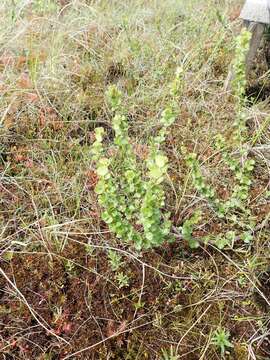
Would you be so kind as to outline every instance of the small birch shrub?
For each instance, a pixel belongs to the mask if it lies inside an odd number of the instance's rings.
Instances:
[[[233,66],[235,76],[232,83],[232,89],[236,104],[236,113],[232,141],[232,145],[228,145],[225,139],[221,134],[217,135],[215,143],[216,149],[220,151],[224,163],[233,173],[235,181],[231,194],[228,200],[224,201],[218,198],[215,190],[207,181],[201,170],[201,166],[196,153],[185,154],[187,166],[190,168],[194,187],[208,203],[220,219],[224,218],[233,225],[238,225],[242,227],[241,237],[245,242],[249,242],[252,238],[252,231],[254,226],[248,206],[248,200],[250,187],[252,183],[252,174],[255,164],[254,159],[249,159],[246,144],[247,143],[246,108],[247,100],[245,94],[246,81],[245,70],[245,60],[249,45],[251,35],[249,31],[243,29],[240,35],[236,38],[235,55]],[[193,227],[198,221],[198,216],[194,216],[185,222],[182,228],[183,237],[190,243],[191,247],[198,247],[200,243],[192,238]],[[236,237],[235,232],[229,231],[226,233],[215,236],[215,243],[219,248],[223,248],[227,245],[232,245]],[[204,238],[205,243],[209,241],[211,237]],[[238,157],[232,155],[232,153],[239,153]]]
[[[165,205],[164,181],[168,167],[168,158],[161,149],[162,144],[164,143],[170,127],[176,119],[177,107],[177,99],[182,89],[182,70],[178,69],[170,88],[170,100],[168,105],[164,110],[159,121],[159,130],[156,136],[150,139],[149,154],[144,163],[139,162],[134,152],[128,133],[128,121],[122,101],[122,94],[114,85],[107,90],[107,98],[113,113],[112,125],[115,133],[114,141],[115,155],[108,157],[103,145],[104,128],[95,129],[96,140],[92,148],[92,152],[99,178],[95,191],[98,195],[98,200],[103,210],[102,219],[107,223],[110,230],[121,240],[134,245],[137,250],[152,248],[163,243],[170,232],[171,223],[169,219],[170,214],[161,212]]]

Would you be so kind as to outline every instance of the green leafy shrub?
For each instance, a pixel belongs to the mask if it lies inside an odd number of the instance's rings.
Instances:
[[[187,164],[190,169],[194,187],[208,203],[220,219],[224,218],[232,224],[242,227],[241,233],[240,237],[246,242],[250,242],[252,231],[254,226],[248,206],[248,199],[250,187],[252,183],[252,174],[255,164],[254,160],[248,158],[247,148],[245,145],[247,141],[246,112],[246,108],[247,100],[245,94],[246,81],[245,72],[245,59],[249,46],[250,36],[250,32],[244,29],[236,40],[236,48],[233,66],[235,76],[232,83],[232,90],[236,100],[236,114],[233,134],[230,145],[220,133],[216,138],[215,147],[220,153],[225,164],[232,171],[235,180],[233,188],[229,199],[225,200],[220,199],[215,190],[207,181],[201,170],[201,166],[196,153],[185,154]],[[190,219],[186,220],[182,228],[182,234],[192,247],[196,247],[200,244],[192,237],[193,226],[199,221],[195,215]],[[229,231],[225,234],[220,234],[216,236],[214,242],[219,248],[223,248],[228,244],[232,245],[236,237],[235,232]],[[211,235],[203,239],[206,243],[211,239]],[[231,155],[234,153],[238,154],[238,157]],[[194,219],[198,220],[195,223]]]
[[[200,211],[195,211],[191,217],[191,218],[185,221],[182,228],[182,234],[185,240],[187,240],[191,248],[196,248],[199,246],[199,242],[194,239],[192,235],[193,234],[194,226],[196,226],[199,222],[200,221],[202,216],[202,212]]]
[[[134,152],[128,133],[128,120],[122,102],[122,94],[115,86],[111,86],[107,92],[108,101],[114,114],[112,124],[115,135],[114,139],[115,153],[110,158],[106,153],[103,144],[104,128],[95,129],[96,140],[92,148],[93,159],[96,163],[97,172],[99,179],[96,189],[99,202],[103,209],[102,218],[108,225],[110,230],[121,240],[135,245],[136,249],[150,248],[161,244],[170,231],[171,224],[168,213],[163,214],[162,210],[165,204],[165,195],[163,186],[168,166],[168,158],[160,148],[165,141],[169,128],[175,121],[177,109],[177,98],[181,92],[182,82],[182,70],[179,69],[171,86],[169,104],[162,113],[159,123],[160,128],[156,136],[150,138],[149,153],[144,163],[139,162]]]

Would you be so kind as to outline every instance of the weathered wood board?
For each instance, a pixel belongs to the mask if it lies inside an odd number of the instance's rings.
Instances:
[[[241,12],[240,17],[244,20],[266,24],[270,24],[270,0],[246,0],[246,1]]]
[[[246,56],[246,72],[247,76],[252,66],[253,62],[255,58],[257,51],[263,39],[263,36],[266,25],[270,25],[270,0],[246,0],[241,12],[240,18],[244,20],[244,25],[252,34],[249,51]],[[226,90],[229,89],[232,78],[233,79],[234,75],[231,67],[227,78],[225,82],[224,87]]]

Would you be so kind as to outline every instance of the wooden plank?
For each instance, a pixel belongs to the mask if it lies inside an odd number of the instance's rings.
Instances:
[[[256,22],[266,24],[270,24],[270,0],[246,0],[246,1],[242,9],[240,16],[243,20],[247,20],[252,22]]]
[[[246,75],[247,73],[247,76],[251,69],[259,47],[262,41],[265,27],[265,24],[261,23],[250,23],[248,27],[248,30],[252,32],[252,37],[250,41],[250,47],[246,57]]]

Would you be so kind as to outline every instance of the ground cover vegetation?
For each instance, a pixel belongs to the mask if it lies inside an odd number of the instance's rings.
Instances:
[[[269,262],[270,170],[269,50],[260,49],[250,76],[246,79],[244,61],[250,35],[247,31],[240,32],[241,23],[238,18],[241,1],[128,0],[124,2],[116,0],[41,0],[37,1],[3,0],[0,5],[0,113],[0,359],[161,359],[165,360],[270,359],[270,266]],[[231,61],[236,75],[228,92],[223,86]]]

